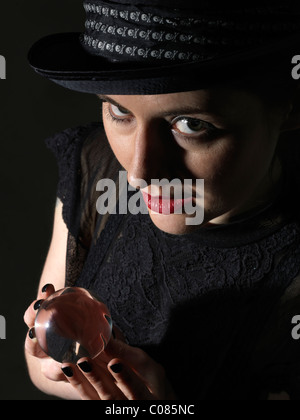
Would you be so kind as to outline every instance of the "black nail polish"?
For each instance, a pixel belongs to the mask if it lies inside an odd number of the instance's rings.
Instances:
[[[78,364],[78,365],[82,371],[86,373],[90,373],[92,370],[92,368],[90,364],[86,361],[79,363]]]
[[[38,310],[43,302],[43,300],[38,300],[34,305],[34,310]]]
[[[29,337],[31,340],[35,338],[35,332],[34,328],[31,328],[28,333]]]
[[[110,367],[110,368],[113,372],[118,374],[119,372],[120,374],[123,368],[123,365],[120,363],[116,363],[118,364],[115,364],[111,366]]]
[[[109,324],[111,327],[112,325],[112,320],[108,315],[104,315],[104,316]]]
[[[66,367],[61,368],[63,372],[65,375],[66,376],[70,378],[73,376],[73,371],[71,367],[68,366]]]
[[[51,284],[47,284],[45,285],[44,285],[42,289],[42,293],[45,293],[50,285]]]

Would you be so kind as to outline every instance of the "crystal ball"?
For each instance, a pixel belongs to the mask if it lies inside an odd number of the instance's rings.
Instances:
[[[112,328],[111,316],[105,304],[89,291],[85,289],[77,287],[68,287],[58,291],[53,294],[41,304],[35,319],[35,334],[38,342],[43,351],[49,356],[55,360],[62,363],[64,362],[75,363],[82,357],[96,358],[105,348],[111,336]]]

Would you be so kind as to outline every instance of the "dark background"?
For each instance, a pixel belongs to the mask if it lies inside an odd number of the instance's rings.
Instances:
[[[37,390],[32,384],[27,373],[23,352],[23,344],[27,329],[23,321],[23,314],[29,304],[35,299],[37,287],[51,237],[57,177],[57,169],[55,159],[44,144],[44,139],[60,130],[100,119],[100,110],[98,102],[94,96],[70,91],[56,85],[35,74],[27,63],[27,52],[31,45],[42,36],[57,32],[82,31],[84,26],[84,13],[81,0],[16,0],[2,2],[0,8],[0,55],[5,56],[7,64],[7,80],[0,80],[0,169],[1,191],[0,224],[0,314],[6,318],[6,340],[0,340],[0,400],[34,400],[50,398]]]

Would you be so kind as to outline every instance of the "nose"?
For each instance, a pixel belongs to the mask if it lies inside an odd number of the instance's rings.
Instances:
[[[150,185],[153,179],[157,179],[170,178],[171,174],[170,172],[172,161],[171,156],[173,155],[172,144],[169,137],[170,135],[163,124],[153,122],[139,127],[135,133],[133,141],[134,142],[130,165],[128,169],[128,180],[129,184],[136,188],[142,188],[146,186],[144,184]],[[141,180],[145,182],[141,185]]]

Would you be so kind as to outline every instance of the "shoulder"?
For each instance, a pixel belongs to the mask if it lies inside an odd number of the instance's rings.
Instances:
[[[116,159],[115,158],[107,140],[103,124],[99,122],[93,122],[88,124],[66,129],[53,135],[45,140],[46,146],[51,150],[55,157],[57,162],[59,173],[59,190],[64,190],[64,194],[69,195],[71,190],[77,191],[82,181],[90,180],[96,171],[100,177],[102,173],[105,173],[106,166],[111,166]],[[60,193],[59,198],[63,198]]]
[[[79,221],[83,218],[80,213],[82,208],[93,208],[96,180],[104,176],[109,177],[108,173],[116,170],[118,166],[115,158],[111,150],[105,134],[104,128],[102,124],[98,122],[63,130],[46,139],[46,145],[53,153],[56,159],[58,167],[58,176],[57,197],[63,202],[63,218],[70,232],[76,237],[80,229]],[[91,223],[85,220],[84,224]]]
[[[96,171],[100,177],[112,168],[118,166],[117,162],[108,142],[104,128],[102,123],[98,122],[93,122],[88,124],[66,129],[53,135],[45,140],[46,145],[53,153],[57,161],[61,177],[66,171],[68,179],[72,172],[75,177],[79,175],[84,178],[92,176]]]
[[[74,149],[81,147],[88,137],[97,133],[103,137],[105,136],[104,131],[103,125],[98,122],[92,122],[92,123],[65,129],[61,131],[56,133],[45,140],[46,146],[54,153],[56,157],[60,157],[62,155],[70,155]]]

